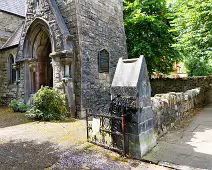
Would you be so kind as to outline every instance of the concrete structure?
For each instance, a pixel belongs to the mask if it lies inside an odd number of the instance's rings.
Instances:
[[[26,6],[27,10],[22,9],[22,16],[20,16],[20,11],[9,8],[4,13],[4,15],[12,14],[14,18],[18,16],[17,23],[13,22],[16,32],[14,35],[9,34],[6,38],[0,35],[3,40],[1,44],[5,43],[0,50],[0,57],[2,62],[2,66],[0,71],[1,79],[3,83],[0,87],[0,92],[3,98],[7,103],[13,98],[23,98],[26,102],[30,103],[31,99],[42,85],[56,88],[61,93],[65,95],[73,116],[76,116],[81,118],[85,116],[84,109],[88,107],[95,109],[101,105],[108,103],[110,100],[110,85],[113,78],[118,59],[121,57],[127,58],[126,43],[123,22],[123,5],[122,0],[104,0],[100,1],[96,0],[70,0],[66,1],[58,0],[28,0]],[[13,67],[8,68],[8,57],[12,55],[14,59]],[[9,80],[14,68],[16,71],[16,82]],[[0,26],[6,23],[10,19],[6,17],[6,19],[0,21]],[[24,24],[22,29],[21,24],[26,11],[26,15]],[[6,0],[8,6],[14,1]],[[7,6],[3,3],[2,7]],[[23,0],[18,1],[25,3]]]
[[[154,127],[153,114],[151,106],[151,88],[148,75],[146,63],[144,57],[140,57],[139,59],[127,59],[125,60],[121,58],[119,60],[115,74],[112,84],[111,89],[112,96],[120,95],[124,98],[129,98],[136,103],[137,113],[133,114],[127,119],[126,128],[126,149],[128,153],[132,158],[141,159],[143,155],[144,155],[156,145],[156,137],[154,131]]]

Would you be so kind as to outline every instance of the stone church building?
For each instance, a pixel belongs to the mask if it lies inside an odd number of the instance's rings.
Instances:
[[[49,86],[55,88],[61,93],[65,94],[72,116],[80,118],[84,117],[86,108],[96,109],[110,101],[110,87],[119,57],[127,58],[126,43],[123,21],[123,0],[24,0],[0,0],[0,94],[4,102],[8,103],[13,99],[24,99],[26,103],[30,103],[35,93],[43,86]]]

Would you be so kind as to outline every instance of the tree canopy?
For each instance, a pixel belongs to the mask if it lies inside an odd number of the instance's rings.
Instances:
[[[185,64],[188,70],[188,74],[192,76],[195,75],[207,75],[212,71],[210,66],[209,61],[212,57],[212,5],[211,0],[178,0],[173,3],[172,7],[174,19],[172,23],[173,28],[178,32],[177,41],[175,45],[176,49],[183,55],[185,60]]]
[[[158,72],[163,73],[167,73],[173,70],[173,66],[174,62],[180,58],[178,51],[173,48],[171,44],[175,43],[174,34],[170,30],[170,21],[168,13],[168,10],[166,6],[166,0],[124,0],[124,7],[125,5],[124,11],[125,27],[127,38],[127,44],[128,48],[129,58],[135,58],[141,56],[139,55],[144,55],[146,59],[149,73]]]

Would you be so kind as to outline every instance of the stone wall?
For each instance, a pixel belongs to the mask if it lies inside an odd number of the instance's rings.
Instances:
[[[79,113],[84,111],[85,108],[89,107],[93,109],[96,109],[102,105],[107,104],[110,100],[110,87],[118,60],[120,57],[127,58],[126,43],[123,21],[123,0],[103,0],[99,1],[95,0],[70,0],[66,1],[60,0],[56,0],[58,6],[60,10],[62,16],[68,28],[74,42],[75,49],[74,68],[74,88],[78,117],[84,118],[85,114],[81,115]],[[98,52],[103,49],[106,49],[110,54],[110,73],[108,74],[98,72]]]
[[[173,91],[174,87],[179,89],[177,90],[181,91],[180,90],[181,87],[182,90],[190,87],[191,90],[184,91],[186,92],[171,92],[162,94],[157,94],[153,97],[151,99],[152,103],[152,107],[155,119],[155,131],[158,135],[158,137],[162,135],[167,132],[167,130],[186,117],[192,114],[195,109],[201,107],[202,107],[207,103],[211,101],[212,101],[212,78],[210,77],[195,77],[193,78],[182,79],[176,80],[160,80],[160,82],[171,82],[171,81],[176,83],[172,86],[172,91]],[[183,83],[187,83],[185,82],[191,83],[191,84],[187,85]],[[181,86],[177,86],[175,85],[180,85],[177,83],[182,83]],[[170,88],[168,84],[164,87]],[[196,86],[196,88],[192,87]],[[193,81],[194,84],[192,84]]]
[[[197,87],[201,87],[206,86],[212,83],[212,79],[208,76],[208,77],[201,76],[199,77],[190,77],[173,79],[171,78],[164,78],[152,79],[150,80],[151,84],[152,92],[152,96],[154,96],[156,94],[166,93],[173,92],[184,92],[188,90],[193,89]]]
[[[103,0],[99,1],[95,0],[77,0],[77,8],[76,8],[78,27],[79,40],[80,52],[81,63],[82,71],[81,69],[82,77],[81,81],[82,93],[82,112],[87,107],[94,109],[96,109],[101,106],[110,102],[110,86],[112,82],[118,60],[120,57],[127,58],[126,43],[126,39],[124,30],[123,19],[123,0]],[[98,73],[98,52],[103,49],[106,49],[110,54],[110,69],[109,73]]]
[[[9,104],[11,100],[17,98],[17,90],[19,89],[19,85],[15,82],[12,84],[9,83],[8,74],[8,59],[11,54],[14,58],[16,55],[17,51],[17,47],[15,48],[9,49],[1,51],[0,54],[0,74],[0,89],[1,99],[3,99],[4,103],[5,104]]]
[[[62,16],[68,28],[70,33],[73,37],[74,45],[75,49],[74,53],[75,51],[74,65],[75,63],[74,72],[74,90],[75,94],[76,108],[78,115],[78,117],[80,117],[81,105],[81,62],[80,49],[78,28],[77,19],[77,15],[76,11],[77,7],[77,1],[75,0],[64,1],[62,0],[56,0]]]
[[[68,1],[58,0],[53,1],[47,0],[42,0],[37,5],[30,1],[28,3],[26,18],[22,34],[19,45],[16,61],[20,65],[21,77],[19,85],[25,86],[25,89],[21,88],[17,94],[21,98],[28,98],[30,89],[26,94],[26,89],[30,87],[29,79],[27,74],[29,73],[28,62],[31,62],[33,56],[30,54],[31,45],[28,39],[34,35],[32,31],[38,22],[42,23],[44,28],[50,33],[49,37],[52,43],[52,50],[51,57],[63,50],[72,51],[73,50],[72,72],[73,76],[74,96],[76,103],[77,117],[83,118],[86,114],[80,114],[88,107],[95,109],[110,102],[110,87],[115,71],[118,60],[120,57],[127,58],[126,43],[123,21],[123,0],[66,0]],[[110,53],[109,73],[99,73],[98,68],[98,55],[100,50],[105,49]],[[62,70],[63,65],[54,65],[57,60],[53,58],[53,67],[57,70]],[[73,43],[73,49],[66,48],[64,44],[67,40]],[[57,79],[53,79],[62,81],[62,72]],[[64,30],[63,19],[68,31]],[[13,22],[14,27],[17,29],[17,24]],[[64,34],[68,32],[68,40]],[[56,83],[54,82],[54,88]]]
[[[0,47],[2,47],[2,46],[11,36],[16,30],[17,29],[20,27],[24,20],[24,19],[25,18],[21,17],[15,15],[0,11],[0,22],[1,20],[0,25]]]

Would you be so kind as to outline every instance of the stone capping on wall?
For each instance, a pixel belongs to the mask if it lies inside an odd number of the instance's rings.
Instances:
[[[152,108],[154,115],[154,128],[158,138],[165,134],[168,130],[181,121],[188,116],[193,114],[195,109],[204,106],[207,102],[211,102],[212,100],[212,83],[208,83],[210,84],[205,84],[204,86],[192,89],[185,92],[171,92],[164,94],[157,94],[153,97],[151,97],[152,107]],[[208,79],[206,76],[204,80]],[[196,80],[199,79],[198,77]]]

